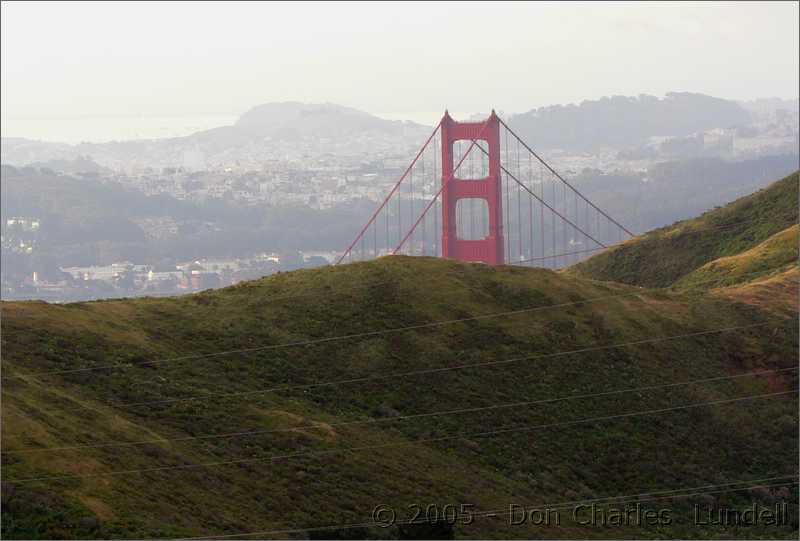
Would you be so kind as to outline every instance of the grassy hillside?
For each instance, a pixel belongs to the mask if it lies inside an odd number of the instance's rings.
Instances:
[[[756,306],[763,310],[786,313],[797,308],[800,291],[800,271],[796,264],[790,266],[779,272],[762,275],[753,280],[713,290],[713,294],[729,298],[736,301]]]
[[[790,267],[797,268],[798,258],[798,225],[794,225],[770,237],[766,240],[752,248],[735,255],[719,258],[712,261],[684,276],[673,285],[677,288],[704,287],[706,283],[716,287],[728,286],[757,279],[769,274],[780,273]]]
[[[472,504],[477,511],[697,487],[797,474],[797,394],[684,408],[695,404],[797,389],[796,370],[666,387],[662,385],[796,367],[796,306],[762,307],[702,290],[664,292],[589,280],[538,269],[491,267],[426,258],[386,257],[373,262],[292,272],[192,296],[50,305],[39,302],[2,303],[3,538],[124,537],[179,537],[264,532],[257,537],[429,537],[438,533],[420,526],[313,530],[327,525],[369,523],[376,504],[394,506],[399,519],[411,518],[410,505]],[[645,501],[642,506],[671,509],[672,525],[612,527],[577,525],[566,509],[561,525],[509,525],[505,518],[481,518],[454,527],[454,536],[480,538],[513,537],[797,537],[797,493],[794,487],[769,487]],[[692,503],[740,507],[789,499],[790,519],[788,525],[747,527],[692,526]]]
[[[582,276],[650,287],[667,287],[713,260],[738,254],[755,247],[772,236],[798,223],[798,172],[791,175],[762,190],[722,207],[707,212],[697,218],[683,221],[634,238],[574,266],[569,272]]]

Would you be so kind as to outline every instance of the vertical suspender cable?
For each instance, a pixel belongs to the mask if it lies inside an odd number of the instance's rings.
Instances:
[[[420,190],[422,194],[423,202],[424,200],[424,194],[426,182],[425,169],[425,155],[421,162],[421,177],[422,177]],[[426,241],[426,219],[424,219],[422,223],[422,256],[426,255],[425,249]]]
[[[556,243],[556,229],[555,214],[551,212],[552,247],[551,257],[553,256],[550,262],[550,267],[555,268],[557,260],[555,256],[557,254]],[[550,205],[554,208],[556,208],[556,190],[555,179],[551,177],[552,204]]]
[[[530,229],[529,244],[530,244],[529,249],[528,258],[532,259],[535,257],[534,250],[534,211],[533,198],[529,196],[529,225]],[[528,174],[529,182],[531,185],[532,190],[535,189],[535,185],[533,181],[532,160],[530,153],[528,155]]]
[[[434,246],[433,255],[438,258],[439,254],[439,219],[440,205],[437,197],[434,210],[434,227],[433,236]],[[434,180],[434,188],[437,182],[440,182],[439,176],[437,172],[437,160],[438,152],[440,152],[440,145],[437,140],[434,147],[434,172],[433,176]]]
[[[414,222],[414,170],[412,169],[408,176],[408,190],[411,195],[411,217],[410,222]],[[414,255],[414,231],[411,232],[411,237],[408,244],[408,251],[409,255]]]
[[[401,206],[402,194],[402,188],[398,190],[397,194],[398,198],[398,223],[397,228],[398,240],[402,235],[402,210]]]
[[[562,245],[559,247],[563,254],[573,251],[571,247],[572,235],[572,230],[568,229],[565,224],[561,223],[563,232]],[[568,215],[570,211],[570,207],[569,196],[566,190],[566,187],[562,185],[563,215]],[[562,256],[562,268],[568,266],[570,259],[569,255]]]
[[[425,205],[419,217],[412,225],[410,230],[400,241],[392,253],[397,253],[408,239],[424,216],[437,201],[439,197],[445,188],[447,183],[454,178],[456,173],[463,163],[465,161],[466,155],[462,155],[462,157],[447,178],[443,178],[442,185],[434,196],[427,205]],[[483,125],[476,139],[473,139],[471,141],[466,153],[472,150],[473,147],[477,145],[477,139],[481,139],[488,126],[488,119]]]
[[[505,255],[505,263],[509,263],[511,254],[510,253],[511,244],[510,239],[510,209],[509,194],[510,188],[508,180],[508,176],[506,173],[504,186],[505,190],[505,207],[503,212],[505,221],[505,242],[506,246]],[[501,155],[501,159],[508,163],[508,134],[507,130],[504,130],[504,150]],[[502,174],[501,176],[501,184],[502,182]]]
[[[539,210],[540,226],[539,233],[541,250],[540,257],[544,258],[545,252],[544,218],[544,205],[540,200],[538,203]],[[545,196],[544,189],[544,172],[543,165],[539,164],[539,185],[541,200],[543,201]],[[543,258],[541,262],[545,263],[546,262]]]
[[[585,202],[584,202],[585,224],[586,230],[590,232],[593,236],[597,236],[592,232],[591,226],[590,213],[590,209],[589,205]]]
[[[352,261],[351,251],[356,245],[359,240],[365,233],[367,229],[377,218],[379,213],[388,208],[392,197],[399,189],[408,172],[413,166],[433,139],[436,134],[440,131],[441,123],[438,123],[424,144],[420,149],[411,163],[400,178],[394,185],[387,196],[374,212],[355,238],[339,257],[335,264],[339,264],[347,258]]]
[[[635,235],[631,231],[615,220],[603,210],[598,207],[564,179],[512,130],[507,125],[502,119],[499,119],[500,123],[510,132],[513,137],[520,141],[524,148],[533,154],[537,159],[539,161],[549,169],[551,173],[564,183],[566,187],[575,192],[585,201],[594,208],[597,212],[601,214],[608,220],[618,227],[627,234],[633,237]]]
[[[388,204],[384,210],[385,232],[385,236],[384,238],[387,251],[390,244],[389,229],[389,221],[390,217],[389,212],[389,208]]]
[[[518,183],[517,186],[517,233],[519,244],[519,250],[517,253],[517,259],[524,259],[522,256],[522,193],[522,188]],[[517,165],[517,178],[521,178],[519,171],[519,141],[517,141],[517,155],[516,159]]]

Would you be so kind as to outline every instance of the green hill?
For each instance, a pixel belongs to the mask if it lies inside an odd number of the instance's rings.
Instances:
[[[723,207],[709,211],[697,218],[683,221],[639,236],[575,265],[568,272],[581,276],[648,287],[663,287],[670,286],[715,259],[736,255],[755,247],[780,232],[798,223],[798,172],[791,175],[754,194],[739,199]]]
[[[675,283],[675,288],[701,287],[705,284],[711,284],[715,287],[723,287],[751,281],[772,274],[779,273],[792,267],[796,268],[798,261],[798,243],[800,239],[798,235],[798,225],[794,225],[770,237],[754,247],[735,255],[718,258],[687,274]]]
[[[654,537],[797,537],[797,489],[773,479],[797,474],[798,432],[796,306],[763,307],[700,289],[660,292],[535,269],[473,265],[427,258],[387,257],[372,262],[298,271],[191,296],[51,305],[39,302],[2,302],[3,538],[138,538],[228,535],[260,531],[256,537],[584,537],[607,538]],[[599,501],[598,512],[609,513],[627,504],[667,512],[670,524],[609,526],[578,524],[565,505],[560,525],[509,525],[506,517],[477,517],[472,524],[373,526],[373,508],[391,505],[400,521],[413,517],[415,506],[473,505],[473,512],[598,499],[639,494],[635,499]],[[692,504],[737,508],[788,501],[789,522],[776,526],[693,526]],[[327,526],[367,523],[366,527]],[[750,373],[778,369],[760,377]]]
[[[758,307],[763,310],[787,313],[797,309],[800,292],[800,270],[795,263],[778,272],[760,273],[757,278],[746,282],[741,282],[732,286],[715,289],[713,294]]]

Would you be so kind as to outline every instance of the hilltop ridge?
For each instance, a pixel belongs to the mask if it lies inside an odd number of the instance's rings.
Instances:
[[[586,100],[578,104],[554,105],[539,108],[513,116],[509,122],[514,129],[519,131],[527,142],[537,148],[568,148],[589,150],[605,147],[625,148],[644,144],[650,136],[683,136],[713,128],[727,128],[749,124],[752,117],[745,108],[733,101],[691,92],[669,92],[663,97],[642,94],[638,96],[608,96],[595,100]]]
[[[428,129],[424,126],[408,121],[387,120],[360,110],[331,103],[315,104],[296,102],[282,102],[280,103],[267,103],[252,108],[241,115],[235,125],[239,129],[256,136],[290,136],[317,135],[325,137],[346,136],[352,134],[361,134],[372,131],[397,132],[410,128]]]

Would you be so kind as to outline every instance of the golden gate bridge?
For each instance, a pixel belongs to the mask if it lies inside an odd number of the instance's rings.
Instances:
[[[558,268],[572,264],[593,253],[634,234],[592,202],[557,172],[493,111],[486,120],[477,122],[457,122],[446,112],[399,179],[335,263],[366,260],[390,254],[422,255],[486,263],[491,265],[514,264]]]

